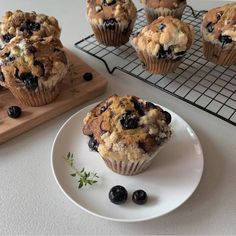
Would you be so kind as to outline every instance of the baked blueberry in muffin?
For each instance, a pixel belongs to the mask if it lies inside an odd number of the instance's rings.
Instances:
[[[229,65],[236,64],[236,3],[230,3],[232,4],[227,4],[223,6],[215,8],[206,13],[203,19],[201,29],[203,40],[203,54],[208,60],[217,64],[224,65]]]
[[[153,73],[166,74],[175,70],[181,62],[181,60],[191,46],[193,41],[194,35],[193,28],[189,25],[176,18],[173,18],[171,15],[166,17],[160,17],[149,25],[145,26],[138,35],[131,38],[131,43],[134,47],[138,54],[138,56],[144,66],[145,69]]]
[[[87,13],[88,19],[98,42],[103,44],[107,46],[119,46],[128,42],[130,34],[131,34],[135,21],[137,17],[137,11],[135,6],[131,0],[87,0]]]
[[[171,115],[160,107],[135,96],[120,96],[114,95],[99,104],[88,113],[84,120],[83,133],[91,138],[88,143],[90,148],[95,151],[98,151],[108,167],[119,174],[130,175],[138,174],[146,169],[165,142],[169,140],[171,136],[171,130],[169,125],[171,122]]]
[[[18,36],[22,38],[42,38],[46,37],[51,36],[58,38],[60,37],[60,33],[61,31],[57,20],[53,17],[42,14],[38,14],[34,12],[24,12],[20,10],[16,10],[14,13],[10,11],[6,12],[2,19],[2,22],[0,22],[0,49],[13,40]]]

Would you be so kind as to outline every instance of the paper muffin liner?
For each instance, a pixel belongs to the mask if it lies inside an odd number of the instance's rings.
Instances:
[[[236,49],[235,44],[232,44],[232,46],[224,45],[222,48],[222,44],[218,43],[213,43],[204,39],[203,40],[203,54],[206,58],[209,61],[219,65],[229,66],[231,65],[236,64]]]
[[[126,44],[129,40],[129,38],[132,32],[134,26],[135,20],[132,20],[128,27],[125,28],[123,27],[119,24],[115,24],[115,28],[113,29],[109,29],[104,26],[105,25],[100,25],[91,23],[91,26],[95,35],[97,41],[102,44],[108,46],[112,46],[117,47]]]
[[[130,176],[132,175],[136,175],[145,171],[152,163],[156,156],[160,151],[162,149],[163,143],[150,157],[146,157],[141,159],[142,160],[132,161],[132,162],[128,160],[114,160],[113,158],[109,157],[102,157],[107,167],[111,169],[112,171],[122,175],[126,175]]]
[[[158,18],[158,17],[163,16],[173,16],[173,17],[181,19],[184,11],[187,5],[186,3],[182,3],[178,8],[174,9],[162,8],[164,7],[159,8],[155,8],[145,7],[145,13],[148,23],[149,24]]]
[[[17,100],[24,105],[35,107],[36,107],[48,104],[52,102],[59,94],[61,90],[61,82],[58,82],[57,84],[49,88],[41,87],[43,88],[37,88],[35,91],[29,90],[26,88],[25,87],[9,86],[9,89]]]
[[[139,58],[143,65],[143,68],[151,73],[160,74],[167,74],[175,71],[180,64],[181,64],[182,58],[174,59],[160,59],[151,55],[149,55],[146,53],[142,51],[137,51],[138,55]]]

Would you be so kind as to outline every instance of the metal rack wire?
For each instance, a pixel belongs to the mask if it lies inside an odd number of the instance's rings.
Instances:
[[[102,61],[105,65],[109,73],[113,73],[117,69],[133,76],[138,79],[143,81],[148,84],[164,91],[217,117],[235,126],[236,126],[236,65],[234,65],[227,67],[216,65],[208,61],[203,57],[201,47],[202,47],[200,29],[202,18],[204,11],[194,11],[189,5],[185,11],[182,19],[186,22],[192,24],[195,29],[195,40],[193,46],[188,52],[183,61],[175,72],[164,76],[160,75],[152,74],[144,70],[137,56],[135,51],[129,43],[117,48],[104,46],[97,42],[94,35],[91,35],[81,40],[74,45],[81,50]],[[144,12],[142,8],[138,13],[138,18],[134,30],[136,32],[146,25],[146,20]]]

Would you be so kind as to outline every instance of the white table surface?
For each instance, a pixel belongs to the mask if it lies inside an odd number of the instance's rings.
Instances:
[[[61,125],[73,114],[88,103],[74,109],[0,146],[0,234],[83,234],[116,235],[183,234],[236,234],[236,128],[229,124],[209,114],[122,73],[117,71],[112,75],[108,74],[103,64],[87,55],[77,50],[73,46],[75,42],[92,32],[85,18],[85,0],[30,0],[0,0],[0,15],[9,10],[21,9],[29,11],[33,10],[55,16],[59,21],[62,28],[62,42],[72,50],[81,55],[84,60],[109,79],[109,86],[105,95],[90,102],[91,103],[114,93],[121,94],[134,94],[143,98],[156,101],[164,106],[169,108],[179,114],[190,124],[197,134],[202,144],[205,158],[205,164],[203,176],[199,186],[191,198],[175,211],[157,219],[141,223],[117,223],[94,217],[83,211],[69,201],[56,184],[51,170],[50,153],[54,138]],[[221,2],[212,0],[207,2],[203,0],[199,1],[188,1],[193,7],[202,9],[214,6]]]

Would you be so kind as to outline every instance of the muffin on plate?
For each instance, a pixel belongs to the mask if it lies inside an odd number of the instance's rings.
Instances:
[[[185,23],[178,19],[171,16],[165,17],[160,17],[154,21],[149,25],[144,27],[138,34],[134,35],[131,39],[131,43],[137,52],[139,58],[143,65],[144,69],[152,73],[165,74],[172,72],[178,67],[187,51],[191,46],[193,42],[194,34],[193,27]]]
[[[187,6],[186,0],[141,0],[141,2],[144,6],[146,16],[148,23],[149,24],[156,19],[161,16],[168,16],[168,15],[181,19],[186,6]]]
[[[2,48],[17,36],[21,36],[23,38],[42,38],[50,36],[54,37],[59,38],[61,31],[57,21],[54,17],[41,14],[37,14],[34,12],[25,12],[18,10],[14,12],[10,11],[6,12],[2,19],[2,22],[0,22],[0,49]]]
[[[135,6],[131,0],[87,0],[87,14],[89,22],[94,32],[96,38],[98,42],[103,44],[107,46],[113,46],[117,47],[127,43],[137,17],[137,10]]]
[[[114,95],[101,102],[88,113],[84,120],[83,133],[91,138],[88,143],[90,149],[100,152],[99,153],[108,167],[113,171],[123,175],[134,175],[143,172],[150,164],[161,148],[171,137],[171,130],[169,125],[171,121],[171,115],[158,106],[135,96],[120,96]]]
[[[67,71],[68,65],[67,59],[60,40],[50,36],[41,40],[23,39],[19,37],[12,41],[1,50],[0,51],[0,73],[1,77],[0,84],[9,89],[16,98],[23,104],[31,106],[39,106],[47,104],[54,100],[60,92],[61,82]]]
[[[232,4],[227,4],[223,6],[215,8],[206,13],[203,19],[201,29],[203,40],[203,53],[207,60],[220,65],[229,65],[236,64],[236,3],[230,3]]]

